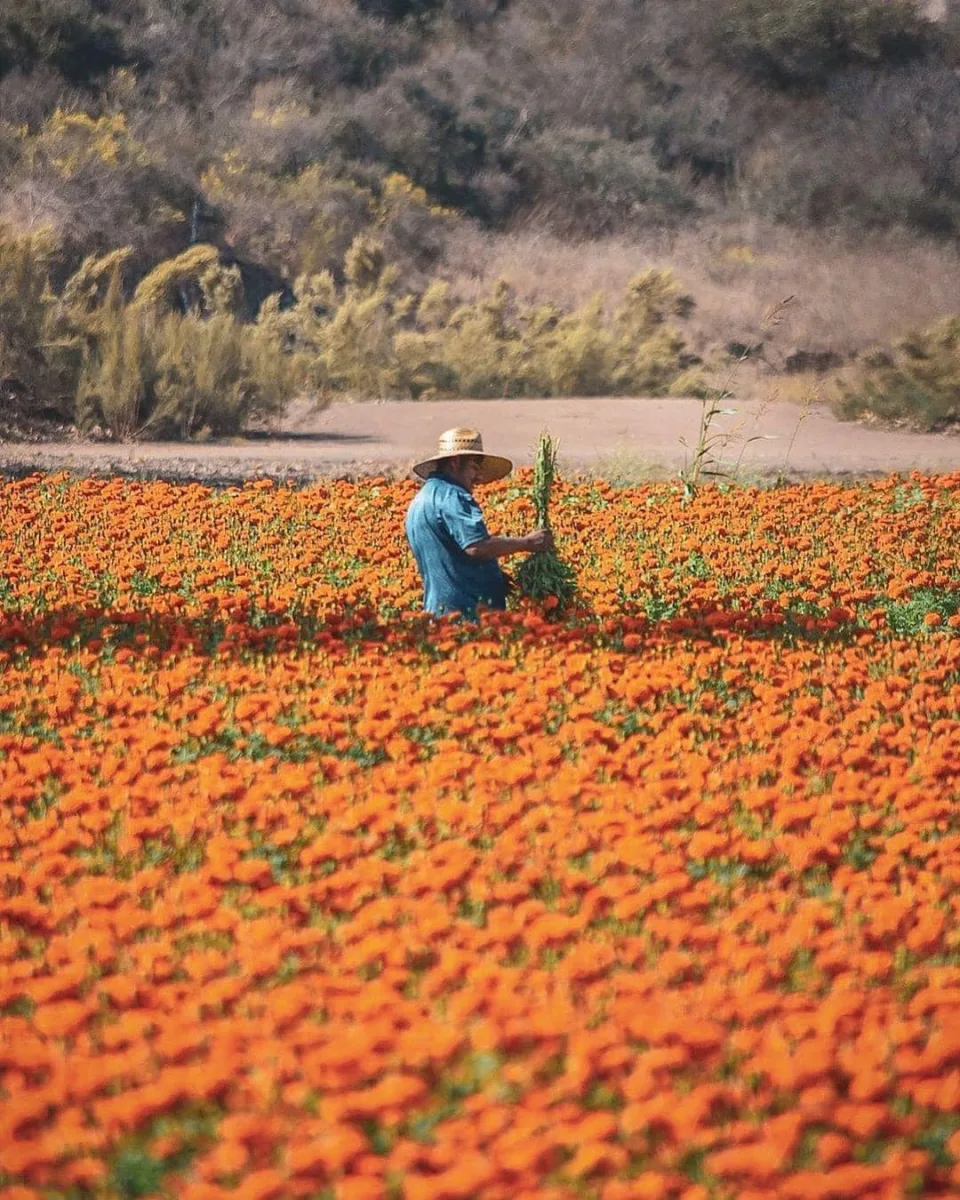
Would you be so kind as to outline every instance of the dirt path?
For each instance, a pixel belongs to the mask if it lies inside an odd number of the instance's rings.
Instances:
[[[479,427],[488,448],[510,456],[518,465],[530,462],[539,431],[546,426],[560,442],[562,463],[568,468],[626,480],[672,475],[684,464],[686,452],[681,439],[694,446],[702,407],[693,399],[594,399],[339,403],[318,414],[293,414],[279,433],[200,444],[150,443],[124,445],[78,442],[0,445],[0,472],[22,474],[32,470],[63,470],[211,481],[234,481],[258,475],[301,481],[325,477],[405,473],[414,459],[432,448],[440,431],[455,425]],[[960,436],[924,434],[866,428],[836,421],[826,410],[812,410],[802,422],[799,408],[782,402],[762,409],[745,403],[737,416],[721,418],[721,426],[732,438],[719,452],[726,464],[738,463],[740,476],[760,480],[784,472],[791,478],[814,476],[857,476],[917,469],[935,474],[960,470]]]

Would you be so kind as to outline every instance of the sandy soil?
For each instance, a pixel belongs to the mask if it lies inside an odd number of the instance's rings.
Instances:
[[[683,444],[696,445],[701,406],[695,399],[594,399],[336,403],[322,413],[294,412],[283,427],[273,433],[199,444],[159,443],[116,444],[70,441],[27,444],[0,443],[0,472],[20,475],[36,470],[230,482],[263,475],[299,482],[320,478],[407,473],[412,462],[430,450],[442,430],[455,425],[480,428],[487,448],[511,457],[518,465],[530,463],[540,429],[546,427],[560,442],[560,458],[565,468],[627,481],[673,474],[691,457]],[[782,473],[791,478],[840,476],[851,477],[915,470],[933,473],[960,471],[960,436],[875,429],[836,421],[827,410],[813,409],[805,416],[791,403],[777,403],[765,406],[742,404],[737,415],[721,418],[715,428],[724,434],[714,453],[742,478],[760,481]]]

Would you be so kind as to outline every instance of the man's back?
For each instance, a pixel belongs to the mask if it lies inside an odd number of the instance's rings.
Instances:
[[[480,507],[467,489],[442,475],[433,475],[427,480],[410,505],[406,519],[406,534],[424,584],[424,608],[435,615],[457,611],[473,616],[478,605],[501,609],[505,607],[506,593],[504,575],[495,561],[474,559],[465,553],[467,549],[489,537]]]

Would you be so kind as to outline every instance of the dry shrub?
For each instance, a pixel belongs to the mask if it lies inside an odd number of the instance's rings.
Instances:
[[[227,237],[239,251],[292,277],[302,273],[333,269],[342,259],[353,238],[371,221],[371,194],[347,180],[337,179],[316,163],[293,175],[279,176],[252,165],[240,154],[231,150],[205,172],[202,181],[206,197],[222,212]]]
[[[249,423],[279,417],[295,394],[299,381],[296,359],[283,353],[265,328],[244,326],[226,312],[204,317],[196,313],[159,315],[134,304],[120,309],[83,367],[77,393],[77,415],[80,428],[99,427],[118,439],[143,438],[187,439],[240,433]]]
[[[839,416],[850,419],[869,415],[885,421],[902,422],[926,431],[940,430],[960,423],[960,317],[953,316],[924,331],[914,332],[896,342],[891,351],[875,351],[839,376],[834,388],[834,404]]]
[[[735,182],[728,194],[741,210],[763,220],[804,227],[864,232],[899,228],[942,239],[953,234],[960,220],[960,178],[955,133],[960,115],[960,79],[944,62],[923,62],[896,72],[850,71],[832,84],[829,92],[804,100],[801,118],[786,111],[753,132],[740,148]]]
[[[234,316],[240,305],[239,271],[222,265],[214,248],[199,245],[156,268],[142,280],[129,301],[125,298],[123,277],[133,255],[131,248],[85,259],[57,293],[50,282],[60,249],[51,232],[18,233],[0,225],[0,377],[39,406],[59,403],[83,429],[98,427],[116,437],[155,436],[188,438],[203,434],[239,433],[249,421],[277,417],[298,391],[303,362],[279,337],[268,319],[245,325]]]
[[[15,69],[30,71],[39,65],[54,68],[72,84],[89,86],[110,71],[132,61],[132,56],[125,47],[122,26],[116,18],[97,9],[109,9],[109,5],[92,5],[82,0],[19,0],[16,5],[5,6],[0,12],[0,77]]]
[[[593,129],[550,129],[524,143],[519,153],[518,171],[526,193],[532,196],[536,219],[561,235],[598,236],[626,227],[667,226],[690,214],[695,206],[682,178],[664,172],[658,166],[649,147],[619,140]]]
[[[421,288],[442,250],[442,231],[427,210],[432,202],[449,205],[493,228],[533,215],[567,236],[602,235],[688,221],[693,211],[772,216],[792,224],[898,225],[943,234],[960,222],[960,195],[951,136],[960,86],[953,77],[958,45],[944,27],[925,22],[912,0],[612,0],[586,5],[568,0],[369,0],[325,0],[267,5],[255,0],[143,0],[127,5],[61,0],[9,0],[0,13],[0,112],[19,135],[0,128],[1,210],[49,222],[82,256],[130,244],[144,270],[201,238],[290,279],[336,267],[359,231],[375,232],[414,290]],[[410,203],[384,221],[378,209],[391,171],[426,189],[429,204]]]
[[[529,228],[499,237],[463,227],[453,235],[449,252],[451,290],[471,301],[487,293],[497,278],[507,280],[521,303],[537,305],[549,301],[574,310],[599,293],[609,314],[630,278],[647,265],[676,273],[698,301],[684,328],[691,349],[702,357],[723,352],[730,343],[758,345],[760,316],[788,294],[797,296],[779,329],[765,336],[762,351],[738,381],[738,390],[770,389],[769,374],[783,371],[787,359],[798,349],[832,351],[845,360],[871,346],[887,343],[911,327],[924,327],[960,309],[960,257],[955,249],[894,234],[859,239],[740,222],[703,224],[674,236],[653,233],[633,238],[614,237],[587,241],[564,241],[546,232]]]
[[[836,71],[855,63],[900,63],[924,54],[933,40],[933,31],[918,0],[779,0],[774,5],[767,0],[716,0],[706,21],[719,56],[763,82],[782,87],[823,86]]]
[[[447,284],[436,280],[418,296],[401,290],[396,269],[386,263],[381,244],[362,235],[350,249],[344,269],[346,283],[339,288],[330,272],[299,279],[295,285],[297,303],[285,310],[276,297],[265,305],[263,320],[310,361],[313,386],[323,392],[365,397],[454,395],[472,397],[583,395],[644,393],[665,394],[693,361],[673,320],[689,317],[694,302],[671,274],[652,270],[637,273],[628,283],[616,308],[608,315],[599,296],[570,311],[552,303],[521,304],[506,281],[495,281],[487,293],[467,303],[456,303]]]
[[[430,203],[425,191],[397,172],[368,185],[337,176],[330,168],[314,163],[297,170],[271,169],[252,163],[245,153],[233,150],[226,153],[201,177],[206,197],[220,212],[230,244],[253,260],[266,264],[288,278],[339,269],[352,242],[362,233],[377,234],[392,259],[412,279],[435,264],[442,255],[446,234],[454,215]],[[289,120],[289,111],[282,107],[254,111],[272,130]]]
[[[51,230],[44,229],[22,233],[0,223],[0,377],[13,381],[27,393],[34,393],[46,386],[49,373],[47,363],[39,349],[46,340],[49,314],[49,278],[58,247],[56,239]]]
[[[59,240],[82,248],[83,252],[101,252],[127,244],[135,248],[144,265],[181,249],[189,237],[189,214],[198,194],[190,183],[174,173],[136,136],[125,113],[114,110],[99,116],[57,108],[35,132],[24,126],[17,129],[18,155],[5,174],[4,208],[22,219],[26,213],[32,223],[48,223],[55,229]]]

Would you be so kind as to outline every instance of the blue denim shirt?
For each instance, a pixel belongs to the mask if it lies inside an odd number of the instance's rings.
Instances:
[[[424,586],[424,608],[435,616],[455,611],[474,617],[478,605],[500,609],[506,608],[506,590],[504,576],[495,560],[475,560],[464,551],[489,536],[480,507],[469,491],[446,476],[433,474],[424,484],[410,505],[405,522],[406,536],[414,555]]]

